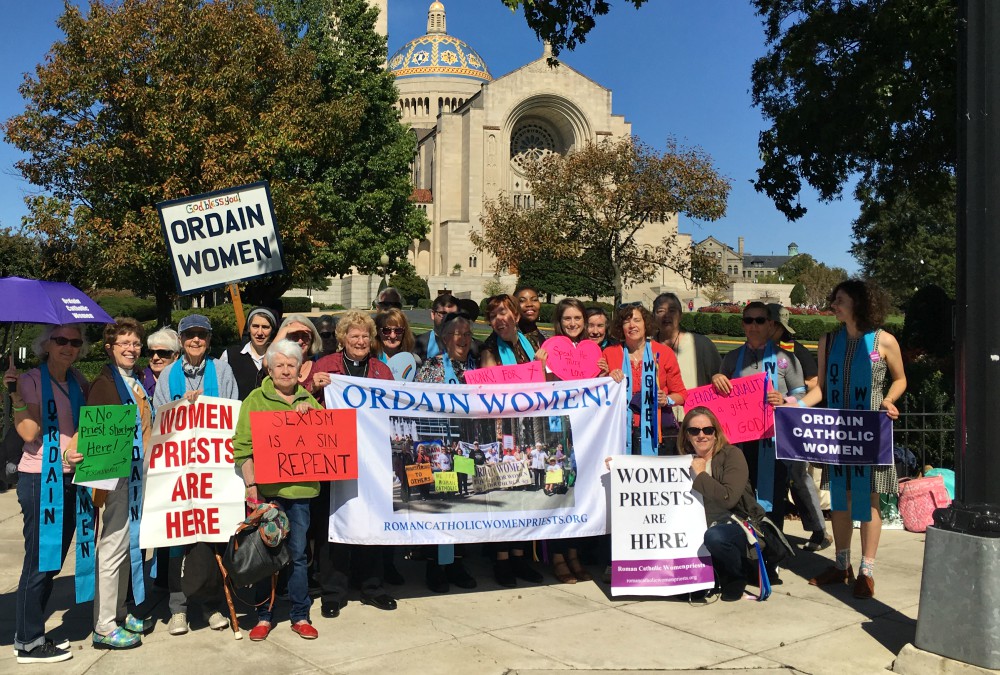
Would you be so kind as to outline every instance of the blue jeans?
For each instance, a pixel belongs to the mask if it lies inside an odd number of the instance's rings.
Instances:
[[[713,565],[721,581],[729,580],[744,579],[743,562],[747,548],[746,532],[740,525],[734,522],[726,522],[711,526],[705,531],[704,542],[711,555]]]
[[[289,520],[289,532],[286,544],[291,555],[290,571],[287,584],[289,599],[291,603],[289,618],[293,624],[310,618],[309,613],[312,601],[309,592],[308,582],[307,547],[310,518],[310,499],[292,499],[275,497],[270,500],[284,510]],[[270,583],[266,580],[257,585],[257,602],[270,597]],[[258,621],[272,622],[272,613],[268,608],[268,602],[258,608]]]
[[[53,588],[53,579],[60,571],[39,572],[39,517],[41,482],[41,475],[21,472],[18,479],[17,493],[23,516],[23,533],[25,552],[22,571],[17,588],[14,647],[20,650],[29,651],[45,642],[45,609]],[[63,486],[63,516],[61,568],[71,544],[75,529],[76,487],[72,483],[72,474],[65,474]]]

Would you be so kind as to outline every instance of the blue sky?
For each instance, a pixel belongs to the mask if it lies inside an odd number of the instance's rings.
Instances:
[[[757,254],[784,254],[790,241],[825,263],[857,272],[857,262],[849,255],[851,226],[859,210],[849,191],[842,201],[819,203],[811,193],[802,197],[809,213],[796,223],[789,223],[766,197],[755,192],[751,184],[759,163],[756,138],[766,124],[750,103],[750,72],[754,59],[764,54],[763,31],[747,0],[651,0],[639,10],[616,0],[609,15],[601,18],[585,44],[561,56],[565,63],[613,91],[613,110],[632,123],[633,133],[660,150],[671,135],[683,144],[700,146],[713,158],[719,170],[733,181],[727,216],[718,222],[700,223],[681,218],[681,230],[691,233],[696,241],[711,235],[735,247],[739,236],[744,236],[746,251]],[[538,57],[543,49],[520,15],[508,11],[499,0],[451,0],[446,3],[448,32],[468,42],[484,59],[496,78]],[[34,0],[5,7],[5,24],[19,28],[7,31],[0,48],[0,118],[7,118],[23,110],[24,103],[17,90],[23,75],[43,60],[51,44],[61,37],[54,23],[62,8],[62,0]],[[20,155],[10,145],[0,144],[0,225],[18,226],[26,211],[22,197],[34,189],[17,175],[12,165]],[[389,53],[425,31],[428,0],[389,0]]]

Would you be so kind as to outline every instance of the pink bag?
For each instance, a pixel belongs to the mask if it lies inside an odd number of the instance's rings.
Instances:
[[[933,513],[935,509],[949,506],[952,501],[944,484],[943,477],[938,476],[915,479],[904,478],[899,481],[899,490],[898,507],[905,529],[912,532],[923,533],[927,527],[933,524]]]

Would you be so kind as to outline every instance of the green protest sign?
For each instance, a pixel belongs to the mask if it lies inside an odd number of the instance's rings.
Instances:
[[[438,472],[434,473],[435,485],[435,492],[458,492],[458,484],[457,473],[453,471],[448,471],[446,472]]]
[[[458,473],[473,476],[475,475],[475,462],[470,458],[459,456],[454,456],[454,464],[455,472]]]
[[[85,406],[81,408],[78,430],[78,452],[84,456],[84,460],[77,466],[74,481],[78,483],[125,477],[129,476],[131,466],[133,443],[136,432],[136,405],[108,405],[106,406]]]

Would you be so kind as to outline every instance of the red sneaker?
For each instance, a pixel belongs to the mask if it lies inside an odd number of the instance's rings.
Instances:
[[[268,636],[272,627],[270,623],[261,621],[249,631],[249,639],[252,641],[264,641]]]
[[[318,631],[306,620],[304,620],[291,625],[292,631],[296,633],[302,638],[311,640],[318,638]]]

